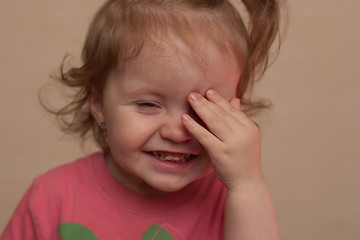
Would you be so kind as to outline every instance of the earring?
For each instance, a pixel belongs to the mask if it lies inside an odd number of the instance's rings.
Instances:
[[[105,121],[100,121],[100,125],[103,126],[105,126]]]

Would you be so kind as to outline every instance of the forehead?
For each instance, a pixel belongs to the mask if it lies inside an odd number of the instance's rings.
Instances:
[[[187,93],[194,91],[204,94],[207,89],[213,88],[229,98],[234,97],[238,81],[240,77],[240,68],[239,63],[235,57],[227,52],[220,49],[215,44],[208,40],[204,39],[195,44],[193,49],[181,41],[176,39],[166,39],[157,42],[151,41],[147,42],[138,56],[127,62],[121,74],[120,83],[122,89],[128,92],[139,92],[152,90],[155,92],[164,89],[171,91],[172,94]]]
[[[126,63],[125,72],[133,74],[142,70],[149,73],[154,72],[159,72],[164,74],[171,70],[175,70],[184,74],[184,78],[188,74],[204,79],[211,82],[219,79],[223,79],[223,74],[235,76],[239,77],[240,75],[241,66],[239,60],[231,50],[229,46],[219,46],[211,39],[205,36],[197,36],[191,44],[189,44],[181,39],[172,36],[167,38],[147,41],[144,45],[139,55]]]

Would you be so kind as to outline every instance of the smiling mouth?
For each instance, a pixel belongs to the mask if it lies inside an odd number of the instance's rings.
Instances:
[[[162,152],[152,151],[151,154],[158,159],[163,161],[167,161],[179,163],[185,163],[191,160],[194,155],[190,154],[182,154],[176,153]]]

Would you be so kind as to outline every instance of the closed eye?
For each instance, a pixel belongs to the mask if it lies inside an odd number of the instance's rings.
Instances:
[[[149,101],[145,100],[143,101],[139,101],[135,102],[136,106],[137,106],[137,110],[139,113],[146,114],[151,114],[149,115],[157,114],[161,113],[163,110],[163,105],[160,104],[160,103],[153,101]]]
[[[161,107],[157,104],[153,102],[143,101],[139,102],[136,102],[137,105],[141,107],[150,108],[160,107],[159,108]]]

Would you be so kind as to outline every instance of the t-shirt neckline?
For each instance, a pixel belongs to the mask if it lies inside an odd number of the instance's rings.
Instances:
[[[104,153],[102,151],[101,153],[97,153],[91,156],[90,167],[91,174],[94,180],[94,184],[96,185],[97,189],[101,195],[113,204],[120,208],[123,208],[129,211],[136,212],[142,214],[166,214],[181,208],[183,206],[197,193],[197,189],[201,188],[202,180],[195,181],[179,191],[169,193],[159,196],[147,196],[136,193],[126,188],[112,176],[105,163]]]

